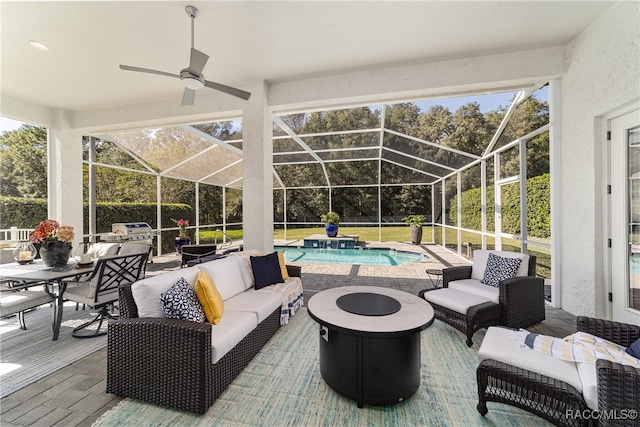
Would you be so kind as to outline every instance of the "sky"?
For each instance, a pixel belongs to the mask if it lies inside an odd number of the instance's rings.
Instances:
[[[512,99],[517,92],[508,92],[483,95],[465,96],[454,98],[448,98],[423,101],[415,101],[422,111],[426,111],[431,107],[435,105],[441,105],[447,108],[453,113],[461,106],[470,102],[478,102],[480,105],[480,111],[484,113],[498,109],[500,107],[506,108],[510,106]],[[543,102],[548,101],[548,87],[546,86],[538,90],[534,95],[539,101]]]
[[[510,104],[512,99],[516,92],[506,92],[486,95],[462,96],[462,97],[438,99],[423,101],[416,101],[416,104],[420,107],[421,111],[426,111],[431,107],[435,105],[441,105],[447,108],[453,113],[461,106],[470,102],[478,102],[480,105],[480,111],[484,113],[495,110],[501,106],[507,108]],[[0,116],[0,133],[17,129],[23,124],[21,122]],[[536,98],[540,101],[548,101],[548,89],[546,85],[535,93]]]
[[[7,118],[0,116],[0,133],[7,131],[10,131],[18,129],[23,123],[18,121]]]

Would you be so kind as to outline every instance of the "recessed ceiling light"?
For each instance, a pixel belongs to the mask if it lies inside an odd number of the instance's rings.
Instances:
[[[34,40],[30,40],[29,43],[31,46],[39,50],[46,51],[50,50],[49,49],[46,45],[40,42]]]

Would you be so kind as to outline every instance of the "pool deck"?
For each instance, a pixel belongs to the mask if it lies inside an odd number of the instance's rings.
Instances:
[[[446,249],[434,244],[426,244],[414,245],[410,243],[398,242],[364,242],[366,248],[389,248],[404,251],[420,253],[429,256],[426,260],[395,266],[324,264],[292,263],[293,264],[303,266],[303,277],[305,301],[314,294],[323,290],[338,286],[369,285],[390,287],[412,293],[429,286],[431,282],[425,269],[440,269],[453,266],[466,265],[471,265],[471,263],[456,256]],[[273,242],[275,246],[303,246],[303,240],[277,240]]]

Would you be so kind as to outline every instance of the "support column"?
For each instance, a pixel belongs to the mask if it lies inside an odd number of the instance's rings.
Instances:
[[[268,85],[263,81],[252,83],[250,89],[251,97],[246,103],[243,113],[243,237],[245,249],[255,249],[263,253],[269,253],[273,251],[273,165],[272,114],[268,107],[267,99]]]
[[[83,239],[83,185],[82,162],[82,133],[71,129],[68,113],[57,110],[54,125],[48,129],[48,142],[47,146],[48,166],[48,217],[57,221],[62,225],[68,225],[74,227],[75,236],[73,245],[75,250]]]

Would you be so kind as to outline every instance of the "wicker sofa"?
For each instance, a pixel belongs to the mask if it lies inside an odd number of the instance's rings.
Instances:
[[[120,396],[129,397],[160,405],[203,414],[281,326],[285,304],[283,294],[269,287],[253,290],[253,278],[247,252],[239,254],[151,277],[120,288],[120,319],[109,324],[108,335],[107,392]],[[193,284],[200,270],[206,271],[212,278],[224,301],[224,313],[218,325],[166,318],[157,314],[155,305],[159,305],[159,294],[165,291],[181,278]],[[288,278],[285,284],[299,287],[300,293],[297,303],[302,304],[301,267],[287,265]],[[289,307],[292,315],[295,308]]]
[[[595,365],[562,361],[543,354],[525,356],[518,354],[529,350],[515,349],[504,335],[505,331],[501,340],[489,343],[490,349],[483,348],[487,344],[483,341],[479,354],[482,360],[477,369],[478,399],[477,411],[483,416],[488,413],[487,402],[505,403],[533,413],[558,426],[639,426],[640,420],[629,411],[640,409],[640,369],[601,359],[597,360]],[[587,317],[577,317],[577,330],[589,333],[626,347],[640,338],[640,326]]]
[[[500,251],[476,250],[474,254],[474,260],[473,265],[447,268],[443,269],[443,287],[480,295],[500,305],[500,317],[499,324],[505,326],[513,328],[527,328],[545,319],[544,280],[535,276],[536,264],[536,257],[531,255]],[[504,257],[521,257],[522,261],[519,269],[515,277],[501,281],[497,288],[480,283],[484,273],[489,253]]]

